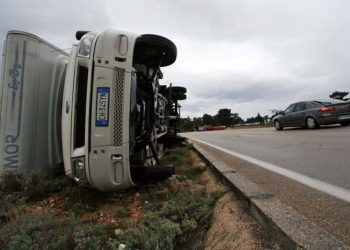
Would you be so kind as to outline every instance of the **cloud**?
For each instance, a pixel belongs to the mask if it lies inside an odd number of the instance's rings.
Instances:
[[[0,41],[3,41],[6,37],[7,30],[23,30],[41,37],[51,43],[63,48],[70,48],[75,39],[75,32],[78,30],[101,30],[112,25],[110,19],[106,14],[106,0],[96,1],[82,1],[84,0],[70,1],[65,0],[57,1],[31,0],[20,0],[16,1],[0,0],[0,14],[1,18],[0,27]]]
[[[74,39],[75,30],[102,30],[106,28],[113,28],[138,33],[151,33],[163,35],[174,41],[178,48],[178,59],[174,65],[164,68],[164,82],[171,82],[175,85],[185,85],[188,89],[188,100],[183,102],[183,115],[199,116],[205,113],[215,114],[219,108],[229,108],[245,117],[251,116],[257,113],[267,114],[271,108],[284,108],[291,102],[328,96],[334,90],[349,90],[350,77],[348,72],[350,67],[350,57],[348,50],[350,35],[346,30],[350,25],[350,2],[339,0],[311,0],[307,1],[279,0],[264,1],[258,0],[220,0],[216,1],[202,0],[183,0],[173,1],[143,0],[119,1],[110,0],[96,1],[29,1],[24,0],[18,1],[0,0],[0,15],[2,19],[0,26],[0,39],[4,39],[7,29],[19,29],[31,32],[62,48],[69,48]]]

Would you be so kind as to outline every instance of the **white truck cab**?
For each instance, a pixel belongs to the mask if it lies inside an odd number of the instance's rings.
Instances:
[[[162,131],[155,128],[155,124],[163,117],[155,117],[155,111],[159,102],[158,79],[161,75],[160,67],[171,65],[176,59],[176,46],[169,40],[163,37],[154,35],[138,35],[126,32],[113,30],[108,30],[99,33],[89,32],[77,32],[78,44],[74,45],[70,56],[65,79],[62,107],[62,144],[64,165],[66,174],[75,179],[78,183],[87,184],[103,191],[114,190],[130,187],[134,185],[136,176],[140,176],[145,171],[144,166],[149,158],[157,159],[156,141]]]
[[[76,35],[78,42],[72,46],[70,54],[34,35],[19,31],[9,31],[3,49],[0,85],[0,178],[9,171],[21,174],[47,176],[56,174],[64,169],[66,175],[83,185],[91,186],[103,191],[122,189],[150,180],[155,181],[166,178],[174,173],[174,166],[161,165],[158,158],[163,145],[177,139],[176,134],[178,130],[179,108],[178,101],[186,98],[186,88],[168,86],[158,84],[163,75],[160,68],[174,64],[177,54],[176,45],[168,39],[157,35],[139,35],[117,30],[107,30],[102,32],[93,32],[79,31]]]

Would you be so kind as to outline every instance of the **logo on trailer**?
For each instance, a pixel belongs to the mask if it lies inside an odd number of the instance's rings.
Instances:
[[[5,168],[9,168],[13,169],[18,168],[19,157],[18,157],[20,149],[19,145],[17,144],[17,140],[20,135],[21,124],[22,108],[23,87],[24,75],[24,69],[26,54],[27,41],[24,41],[22,51],[22,61],[23,62],[19,63],[19,49],[18,44],[15,51],[14,63],[9,71],[10,80],[8,85],[9,90],[11,90],[11,117],[10,124],[5,125],[10,131],[6,134],[4,139],[5,141],[4,152],[3,165]],[[18,90],[19,92],[19,99],[18,103],[16,102],[17,96],[16,96]],[[16,115],[17,119],[13,119]],[[11,129],[15,129],[14,131]]]

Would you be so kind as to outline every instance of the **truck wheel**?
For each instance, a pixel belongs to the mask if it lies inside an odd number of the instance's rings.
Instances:
[[[186,94],[182,93],[172,93],[171,95],[171,99],[174,101],[185,100],[187,98]]]
[[[134,54],[141,54],[146,56],[149,51],[153,52],[155,50],[159,52],[162,56],[160,65],[161,67],[168,66],[172,64],[176,61],[177,55],[177,49],[175,44],[170,40],[164,37],[157,35],[149,34],[145,34],[136,39],[135,50]]]
[[[183,93],[183,94],[187,93],[187,89],[185,87],[175,86],[171,86],[173,87],[168,87],[167,91],[168,89],[169,93],[171,89],[171,93]]]

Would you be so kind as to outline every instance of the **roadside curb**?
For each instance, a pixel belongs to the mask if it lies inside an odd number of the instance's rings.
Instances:
[[[264,228],[278,243],[282,249],[350,249],[350,247],[345,244],[323,229],[317,226],[291,207],[283,203],[271,193],[267,191],[248,179],[244,176],[237,173],[231,168],[224,163],[216,159],[209,153],[199,145],[194,143],[193,147],[210,165],[217,175],[225,181],[232,189],[238,197],[241,200],[247,205],[251,213],[255,218]]]

